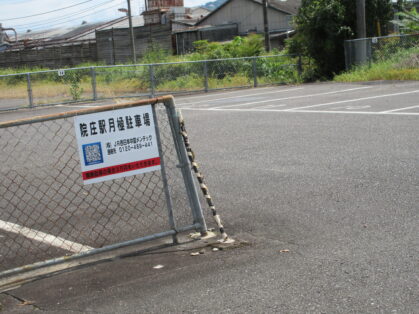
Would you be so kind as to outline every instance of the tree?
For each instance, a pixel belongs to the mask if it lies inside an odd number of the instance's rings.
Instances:
[[[399,25],[404,33],[418,33],[419,31],[419,15],[415,8],[413,8],[409,11],[405,10],[404,12],[400,12],[396,13],[399,19],[395,20],[393,20],[393,23]]]
[[[339,73],[345,68],[344,51],[344,40],[355,38],[356,24],[356,1],[352,0],[303,0],[298,13],[294,20],[297,33],[288,43],[289,47],[291,53],[303,53],[314,60],[316,67],[316,72],[313,78],[330,78],[335,74]],[[392,9],[391,0],[366,0],[366,14],[367,36],[374,36],[381,30],[381,26],[386,25],[392,18]]]

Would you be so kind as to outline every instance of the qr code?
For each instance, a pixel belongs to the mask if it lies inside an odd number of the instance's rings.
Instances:
[[[99,141],[98,143],[94,143],[88,144],[83,145],[83,149],[84,161],[86,166],[102,163],[103,163],[103,157],[102,153],[101,144]]]

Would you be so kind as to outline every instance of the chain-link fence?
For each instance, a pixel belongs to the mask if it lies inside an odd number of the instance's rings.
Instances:
[[[407,50],[419,48],[419,34],[412,34],[410,35],[397,35],[349,40],[345,41],[344,45],[345,49],[345,57],[346,69],[348,70],[353,66],[388,60],[394,56]]]
[[[71,103],[92,100],[128,97],[150,97],[170,93],[174,94],[178,93],[207,91],[219,89],[259,86],[269,84],[294,83],[298,81],[302,70],[301,60],[298,56],[284,55],[238,58],[138,65],[100,66],[85,68],[78,68],[6,75],[0,75],[0,110],[7,110],[38,106]]]
[[[107,106],[78,111],[4,123],[0,123],[0,141],[2,148],[0,162],[0,279],[28,269],[20,266],[68,255],[77,258],[165,236],[176,236],[177,232],[195,229],[206,230],[199,199],[181,135],[177,114],[171,97],[166,97],[113,106]],[[156,137],[161,164],[160,170],[115,179],[92,184],[83,184],[75,127],[74,117],[97,112],[105,113],[115,109],[130,108],[136,109],[152,103]]]

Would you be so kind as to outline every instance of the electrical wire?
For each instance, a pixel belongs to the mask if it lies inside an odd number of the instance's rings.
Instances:
[[[78,19],[92,15],[92,14],[102,12],[111,9],[111,8],[119,6],[122,3],[118,3],[118,4],[98,11],[94,11],[89,13],[85,15],[80,16],[76,18],[73,18],[69,20],[63,22],[55,23],[50,23],[46,25],[50,27],[52,26],[56,26],[69,23]],[[38,26],[40,27],[31,28],[32,31],[40,30],[46,28],[43,26]]]
[[[61,15],[51,19],[50,18],[46,24],[45,20],[41,22],[41,21],[31,23],[27,23],[15,25],[12,26],[15,28],[24,28],[29,27],[31,28],[44,25],[50,25],[52,21],[52,23],[64,20],[66,20],[70,17],[67,15],[71,14],[73,16],[86,13],[87,10],[93,9],[104,5],[115,1],[113,0],[109,0],[102,3],[84,9],[80,11],[78,11],[64,15]]]
[[[63,10],[74,7],[80,5],[81,5],[88,2],[95,1],[93,0],[86,0],[86,1],[76,4],[66,7],[49,11],[37,14],[27,16],[12,18],[7,19],[1,18],[0,19],[0,20],[4,21],[8,21],[22,19],[38,16],[47,14]]]

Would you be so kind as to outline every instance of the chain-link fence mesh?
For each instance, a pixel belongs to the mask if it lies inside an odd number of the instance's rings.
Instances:
[[[208,83],[209,89],[219,89],[223,88],[244,87],[250,87],[254,85],[254,80],[252,79],[256,76],[256,72],[253,71],[251,66],[252,62],[252,58],[246,58],[244,59],[230,59],[212,60],[208,61],[207,65],[208,69]]]
[[[138,238],[171,229],[168,216],[169,207],[167,201],[162,171],[157,171],[83,186],[80,169],[80,163],[74,129],[73,117],[43,121],[4,128],[0,128],[0,141],[2,148],[0,159],[0,272],[12,268],[39,261],[82,252]],[[181,172],[169,118],[165,108],[162,104],[155,104],[156,120],[159,126],[160,139],[164,164],[177,227],[189,226],[195,223]]]
[[[205,89],[205,71],[203,62],[183,62],[181,63],[155,64],[150,67],[152,75],[151,78],[155,93],[164,93],[200,91]]]
[[[58,71],[34,73],[30,75],[30,81],[32,93],[32,101],[34,106],[45,104],[64,103],[76,101],[82,101],[91,100],[93,96],[91,74],[90,69],[86,68],[80,69],[71,69]]]
[[[302,69],[301,60],[298,56],[269,56],[267,57],[263,57],[256,59],[256,67],[257,79],[258,85],[264,85],[286,83],[294,83],[299,81]]]
[[[26,82],[27,76],[19,74],[15,75],[6,75],[0,76],[0,110],[12,109],[24,107],[29,106],[28,91]]]
[[[353,66],[375,62],[379,62],[389,60],[402,54],[411,53],[417,56],[419,47],[419,34],[413,34],[411,35],[395,35],[380,37],[367,38],[345,41],[345,55],[346,69],[348,70]],[[408,67],[417,67],[417,63],[412,63],[412,66],[406,65]]]
[[[170,93],[186,93],[220,89],[246,87],[271,84],[292,83],[298,82],[301,71],[298,64],[298,57],[287,55],[272,56],[221,59],[181,62],[137,65],[105,66],[25,73],[5,76],[0,75],[0,110],[13,109],[35,106],[80,102],[92,100],[128,97],[147,97]]]
[[[150,72],[148,65],[142,66],[121,66],[99,67],[94,68],[96,80],[95,79],[97,92],[96,97],[99,99],[108,98],[129,97],[133,97],[147,95],[147,96],[151,94]]]

